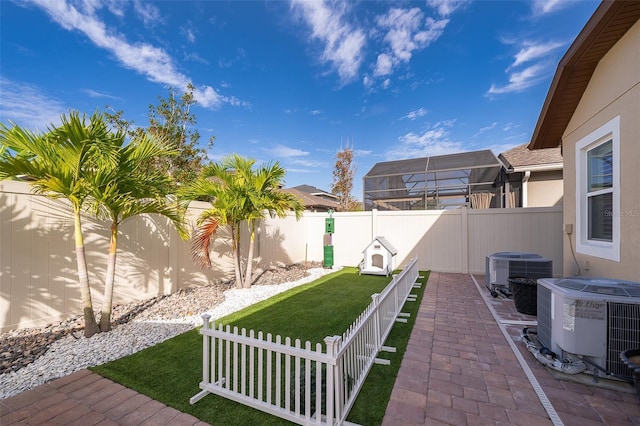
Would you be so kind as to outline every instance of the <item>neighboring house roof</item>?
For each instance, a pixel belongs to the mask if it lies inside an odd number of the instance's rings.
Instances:
[[[556,71],[536,125],[532,139],[528,146],[532,149],[550,148],[560,146],[562,141],[562,136],[587,86],[598,63],[606,54],[640,18],[640,1],[620,0],[616,1],[606,0],[601,3],[561,60]]]
[[[310,185],[299,185],[292,188],[294,189],[315,196],[336,200],[339,198],[331,193],[317,188]]]
[[[563,159],[560,147],[543,149],[532,150],[527,147],[527,144],[523,144],[500,154],[498,157],[505,165],[508,172],[514,172],[540,170],[561,170],[563,165]]]
[[[425,173],[450,172],[451,170],[486,169],[494,169],[495,174],[497,174],[502,165],[490,149],[456,153],[427,157],[413,158],[376,163],[364,177],[397,176],[405,175],[409,173]]]
[[[381,236],[376,236],[373,241],[369,244],[367,246],[363,252],[365,251],[373,244],[377,241],[392,255],[394,256],[397,254],[397,250],[385,237]]]
[[[281,190],[292,194],[298,197],[307,210],[319,210],[326,211],[330,209],[337,211],[340,207],[338,202],[330,200],[304,192],[296,188],[286,188]]]

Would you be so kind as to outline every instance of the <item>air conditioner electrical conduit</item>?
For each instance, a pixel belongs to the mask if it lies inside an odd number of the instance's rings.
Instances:
[[[498,286],[497,290],[493,289],[490,292],[491,296],[495,298],[499,297],[501,295],[508,299],[513,297],[512,293],[507,289],[503,287],[505,286]]]
[[[539,348],[532,340],[529,335],[530,330],[536,330],[524,327],[522,336],[527,348],[539,362],[548,367],[552,368],[557,371],[568,374],[573,375],[581,373],[586,370],[586,364],[582,361],[561,361],[554,352],[543,346]]]
[[[592,361],[585,357],[580,355],[575,355],[583,361],[594,367],[593,373],[595,377],[594,382],[597,378],[597,371],[602,371],[606,376],[611,377],[624,381],[628,383],[633,383],[633,379],[628,378],[614,373],[607,370],[598,365]]]

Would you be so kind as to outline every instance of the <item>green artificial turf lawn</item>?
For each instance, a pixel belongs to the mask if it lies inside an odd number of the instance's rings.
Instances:
[[[191,406],[189,399],[200,391],[198,385],[202,379],[202,337],[197,328],[161,343],[131,355],[91,369],[101,375],[183,412],[191,414],[212,425],[271,425],[290,424],[290,422],[212,394]],[[223,318],[216,322],[253,330],[321,344],[326,336],[341,335],[371,302],[371,295],[382,291],[390,281],[388,277],[372,275],[359,275],[357,268],[345,268],[340,271],[323,277],[311,283],[297,287]],[[397,353],[383,353],[379,357],[391,360],[391,366],[373,365],[349,417],[349,421],[364,425],[375,425],[381,423],[410,333],[424,289],[424,283],[422,288],[413,291],[418,297],[417,302],[406,302],[403,312],[411,313],[408,323],[397,323],[384,345],[397,347]],[[421,273],[426,277],[421,282],[426,282],[427,274]]]

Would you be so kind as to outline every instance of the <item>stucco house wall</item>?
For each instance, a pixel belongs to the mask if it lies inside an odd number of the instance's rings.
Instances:
[[[563,170],[556,170],[554,171],[544,171],[532,173],[527,183],[527,200],[526,207],[542,207],[563,206]]]
[[[564,241],[564,275],[574,275],[579,270],[582,275],[607,277],[640,281],[640,20],[629,30],[608,52],[599,62],[581,99],[562,137],[564,161],[564,223],[575,229]],[[619,209],[610,212],[619,218],[619,261],[581,253],[577,250],[573,259],[570,243],[575,248],[582,224],[577,216],[576,194],[577,184],[576,145],[611,121],[619,117]]]
[[[498,157],[504,166],[501,179],[505,184],[505,207],[561,207],[563,195],[563,159],[560,147],[530,150],[526,144],[522,144],[502,153]]]

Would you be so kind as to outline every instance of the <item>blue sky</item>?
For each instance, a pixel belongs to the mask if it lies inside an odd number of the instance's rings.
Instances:
[[[329,191],[337,152],[347,145],[354,148],[356,172],[353,196],[362,199],[362,178],[376,162],[491,148],[495,154],[529,141],[557,64],[600,2],[587,0],[499,1],[433,0],[411,1],[157,1],[43,0],[15,2],[0,0],[0,121],[43,131],[71,109],[89,114],[110,105],[141,127],[147,124],[148,106],[167,96],[169,86],[182,91],[189,82],[195,86],[198,105],[193,109],[204,148],[212,134],[217,139],[208,156],[214,161],[234,152],[261,161],[278,161],[287,171],[286,186],[309,184]]]

